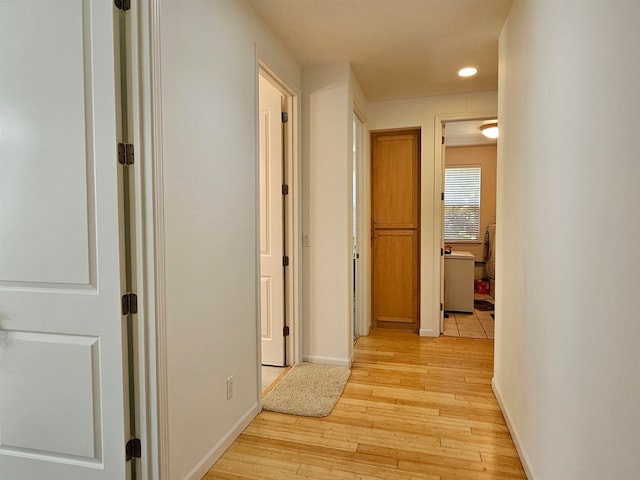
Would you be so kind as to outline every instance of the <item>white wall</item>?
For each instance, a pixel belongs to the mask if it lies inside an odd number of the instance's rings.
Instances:
[[[350,293],[351,237],[350,230],[351,154],[350,134],[351,130],[349,96],[350,66],[345,63],[330,66],[308,67],[303,70],[303,172],[304,182],[303,231],[310,236],[311,246],[304,249],[305,303],[304,342],[304,360],[312,362],[350,366]]]
[[[599,2],[594,0],[557,2],[516,1],[500,39],[500,108],[501,136],[498,146],[498,168],[496,349],[494,387],[508,419],[532,480],[588,480],[637,478],[640,467],[640,325],[638,313],[638,295],[640,291],[640,217],[637,206],[640,201],[640,145],[636,139],[640,128],[638,79],[640,63],[637,47],[640,43],[640,3],[628,1]]]
[[[352,204],[353,120],[354,105],[365,118],[368,110],[367,100],[348,63],[307,67],[303,71],[303,213],[302,226],[304,235],[309,235],[311,246],[303,248],[304,259],[303,274],[304,305],[303,340],[304,360],[310,362],[350,366],[353,352],[352,287],[353,283],[351,217]]]
[[[256,97],[258,54],[278,76],[294,89],[299,89],[301,82],[300,68],[244,2],[236,0],[162,0],[160,4],[162,107],[162,152],[166,278],[166,319],[167,353],[169,469],[162,477],[167,479],[200,478],[243,424],[257,412],[259,397],[258,385],[257,306],[258,302],[257,223]],[[235,376],[234,397],[226,399],[226,378]]]
[[[461,95],[440,96],[406,100],[375,102],[369,103],[369,113],[368,126],[371,131],[376,130],[417,127],[421,128],[421,232],[420,247],[421,251],[420,274],[420,335],[439,336],[439,273],[436,274],[435,252],[439,253],[440,247],[436,239],[440,236],[439,218],[434,223],[434,184],[436,177],[440,175],[440,165],[435,165],[436,149],[440,149],[440,144],[434,142],[436,127],[436,117],[457,116],[461,119],[467,116],[471,118],[480,113],[491,113],[497,111],[497,92],[492,92]]]

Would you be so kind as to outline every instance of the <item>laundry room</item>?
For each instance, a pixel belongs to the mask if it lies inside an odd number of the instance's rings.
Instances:
[[[445,312],[444,335],[450,335],[492,338],[493,334],[495,287],[496,170],[497,140],[482,134],[483,127],[496,125],[495,120],[451,121],[445,124],[444,173],[444,242],[445,246],[444,269],[444,308]]]

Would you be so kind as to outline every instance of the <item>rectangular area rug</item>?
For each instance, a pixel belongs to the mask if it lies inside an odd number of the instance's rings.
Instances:
[[[484,300],[474,300],[474,308],[475,310],[484,311],[493,311],[494,309],[494,305],[492,302]]]
[[[351,373],[349,368],[312,364],[303,362],[294,366],[263,399],[263,409],[276,412],[301,416],[314,417],[324,417],[330,414],[341,395]]]

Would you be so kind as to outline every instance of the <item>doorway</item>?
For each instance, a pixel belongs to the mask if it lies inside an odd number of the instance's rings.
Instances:
[[[259,274],[260,302],[258,333],[257,341],[260,353],[257,364],[260,370],[269,371],[264,365],[280,368],[301,361],[301,329],[297,327],[300,316],[300,251],[302,247],[300,228],[300,193],[297,187],[301,182],[298,138],[300,125],[298,96],[263,63],[259,62],[257,97],[258,116],[256,120],[258,141],[259,213],[260,224],[257,241],[260,251],[260,270]],[[272,376],[266,375],[267,384]]]
[[[286,113],[283,109],[284,97],[265,73],[260,72],[259,77],[259,200],[260,292],[260,306],[261,364],[282,367],[286,364],[286,308],[285,278],[287,263],[285,249],[285,210],[283,198],[285,194],[283,128]]]
[[[496,206],[496,140],[483,136],[480,127],[490,122],[495,122],[495,116],[482,119],[456,119],[442,123],[441,181],[442,189],[441,221],[440,236],[444,250],[441,263],[441,297],[444,305],[441,322],[441,333],[446,336],[457,336],[471,338],[493,338],[494,324],[493,300],[489,277],[493,278],[493,269],[487,267],[488,255],[487,232],[495,230]]]
[[[419,289],[420,267],[419,257],[420,229],[420,129],[371,133],[372,166],[371,171],[371,187],[372,295],[372,324],[374,328],[381,328],[418,331],[420,322],[419,316],[420,308]]]

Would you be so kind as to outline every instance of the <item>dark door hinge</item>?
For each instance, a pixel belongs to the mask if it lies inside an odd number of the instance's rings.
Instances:
[[[287,123],[288,121],[288,112],[282,112],[281,117],[282,123]]]
[[[284,267],[289,266],[289,257],[287,256],[283,256],[283,265]]]
[[[444,250],[445,249],[441,248],[441,256],[445,255],[444,254]]]
[[[444,201],[445,199],[445,193],[443,192],[441,192],[441,200]]]
[[[141,458],[142,455],[141,442],[138,438],[131,438],[126,444],[125,448],[126,454],[126,461],[130,461],[133,458]]]
[[[440,303],[440,311],[443,311],[443,303]]]
[[[125,11],[129,10],[131,8],[131,4],[130,0],[115,0],[114,2],[116,7],[120,10]]]
[[[445,136],[442,136],[441,139],[441,144],[444,145],[445,143]]]
[[[290,331],[289,326],[286,326],[286,324],[283,328],[283,336],[288,336],[290,335]]]
[[[283,183],[282,188],[282,195],[288,195],[289,193],[289,189],[288,185],[284,185]]]
[[[129,293],[122,296],[122,315],[136,314],[138,313],[137,298],[136,294]]]
[[[118,163],[122,165],[132,165],[134,162],[134,145],[132,144],[118,143]]]

